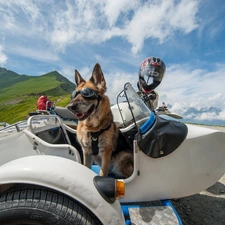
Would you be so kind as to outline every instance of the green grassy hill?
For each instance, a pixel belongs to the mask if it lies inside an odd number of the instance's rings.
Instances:
[[[49,73],[39,76],[18,75],[18,74],[12,71],[0,67],[0,122],[13,123],[22,120],[24,120],[30,111],[35,111],[38,98],[43,94],[47,95],[49,99],[55,102],[57,106],[66,106],[69,102],[71,94],[75,87],[75,84],[71,82],[66,78],[60,74],[56,70]]]
[[[7,87],[18,82],[20,82],[28,79],[30,78],[32,78],[26,75],[19,75],[16,73],[12,71],[0,67],[0,91],[3,88]]]

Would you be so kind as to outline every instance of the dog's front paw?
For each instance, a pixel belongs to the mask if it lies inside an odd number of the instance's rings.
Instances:
[[[108,173],[103,171],[101,168],[100,172],[100,176],[107,176]]]

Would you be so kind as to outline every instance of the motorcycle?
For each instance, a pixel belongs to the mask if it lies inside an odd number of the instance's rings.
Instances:
[[[121,131],[132,144],[133,148],[134,168],[133,174],[125,179],[114,177],[98,177],[100,167],[94,164],[90,170],[82,164],[83,160],[81,148],[76,139],[76,130],[68,126],[56,115],[35,115],[30,117],[27,122],[27,128],[16,131],[10,135],[0,138],[0,224],[22,224],[16,221],[31,222],[41,224],[77,224],[101,224],[105,225],[139,224],[147,221],[151,224],[182,224],[180,217],[169,200],[193,195],[215,184],[225,172],[225,133],[220,131],[189,124],[185,124],[177,120],[169,120],[160,116],[154,111],[150,110],[135,91],[130,83],[126,83],[116,99],[116,104],[111,107],[114,119]],[[0,133],[7,132],[6,126]]]

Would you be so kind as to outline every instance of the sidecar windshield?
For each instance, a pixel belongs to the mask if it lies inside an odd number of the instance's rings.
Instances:
[[[117,97],[117,104],[111,107],[112,112],[114,117],[114,121],[118,124],[119,127],[124,128],[125,128],[133,124],[137,126],[137,128],[140,128],[151,116],[151,114],[154,114],[145,104],[141,99],[130,83],[126,83],[124,87],[124,90],[120,92],[120,93]]]

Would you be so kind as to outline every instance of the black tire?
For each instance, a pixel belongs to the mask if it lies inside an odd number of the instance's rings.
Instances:
[[[91,211],[79,203],[64,195],[58,192],[49,189],[28,187],[30,188],[15,189],[0,195],[0,224],[3,225],[103,225],[94,215]]]

